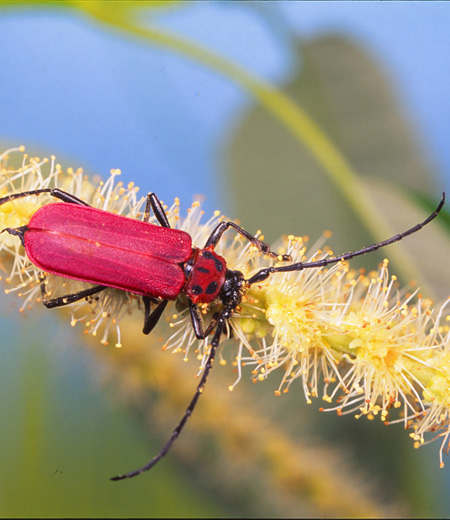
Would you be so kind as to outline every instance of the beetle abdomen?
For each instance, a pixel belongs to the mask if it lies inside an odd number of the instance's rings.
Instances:
[[[188,260],[191,254],[191,238],[186,232],[166,228],[88,207],[66,203],[62,204],[56,203],[44,206],[37,211],[31,219],[25,234],[25,246],[28,257],[37,266],[47,272],[69,278],[117,288],[139,294],[155,296],[165,299],[176,299],[185,282],[183,269],[178,264]]]

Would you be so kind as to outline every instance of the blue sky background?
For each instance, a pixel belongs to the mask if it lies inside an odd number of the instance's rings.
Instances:
[[[124,181],[135,180],[145,191],[152,190],[168,201],[179,195],[189,202],[195,193],[207,195],[206,209],[227,209],[226,195],[220,188],[220,164],[217,160],[227,136],[250,100],[247,94],[226,79],[183,57],[126,38],[99,26],[91,20],[64,10],[10,9],[0,12],[0,68],[3,80],[0,84],[1,138],[15,144],[32,145],[104,176],[113,168],[122,168]],[[329,31],[349,36],[364,46],[388,72],[400,100],[416,128],[448,191],[450,184],[450,150],[447,144],[450,115],[449,91],[450,7],[446,2],[241,2],[199,2],[148,18],[159,26],[185,36],[229,58],[257,76],[276,83],[288,78],[294,68],[302,65],[293,55],[293,38],[310,38]]]

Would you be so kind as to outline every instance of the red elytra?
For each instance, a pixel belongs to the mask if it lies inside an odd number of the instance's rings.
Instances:
[[[208,303],[216,299],[225,280],[226,262],[211,249],[205,250],[193,249],[191,236],[184,231],[160,226],[86,206],[70,203],[53,203],[41,207],[31,218],[24,236],[25,251],[32,263],[46,272],[72,279],[113,287],[141,295],[173,300],[183,291],[195,303]],[[192,265],[186,279],[183,264],[188,262]]]

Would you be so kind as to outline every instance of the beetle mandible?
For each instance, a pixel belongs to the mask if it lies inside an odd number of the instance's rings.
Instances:
[[[145,311],[143,333],[148,335],[157,324],[169,301],[183,294],[187,296],[192,324],[196,336],[200,341],[213,333],[209,353],[201,379],[184,415],[159,453],[149,462],[138,470],[114,477],[110,480],[130,478],[150,469],[167,453],[193,412],[210,372],[222,334],[226,332],[227,323],[240,303],[245,290],[253,284],[261,282],[273,274],[326,266],[370,252],[398,241],[422,228],[437,216],[446,201],[444,192],[437,209],[422,222],[405,231],[386,240],[355,251],[316,261],[263,268],[246,280],[240,271],[228,269],[225,258],[218,255],[214,249],[224,233],[230,227],[249,241],[262,253],[283,262],[290,262],[290,255],[279,255],[263,242],[232,221],[223,221],[217,225],[202,248],[193,247],[191,237],[186,231],[171,229],[165,210],[155,193],[148,193],[143,221],[134,219],[92,207],[78,197],[59,189],[46,188],[13,194],[0,199],[0,205],[24,197],[47,193],[63,202],[44,205],[35,212],[27,225],[16,228],[7,228],[2,230],[19,237],[30,261],[45,272],[97,285],[81,291],[47,300],[44,280],[41,284],[44,305],[48,308],[64,306],[94,295],[110,287],[116,288],[142,296]],[[222,303],[221,310],[213,316],[209,324],[205,327],[198,305],[210,303],[217,300]],[[149,223],[151,210],[160,225]]]

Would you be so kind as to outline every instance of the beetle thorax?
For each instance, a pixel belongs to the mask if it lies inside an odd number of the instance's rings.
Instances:
[[[212,247],[204,249],[194,249],[191,257],[185,267],[186,282],[184,291],[194,304],[201,303],[210,303],[219,297],[225,282],[227,270],[225,259],[215,253]]]

